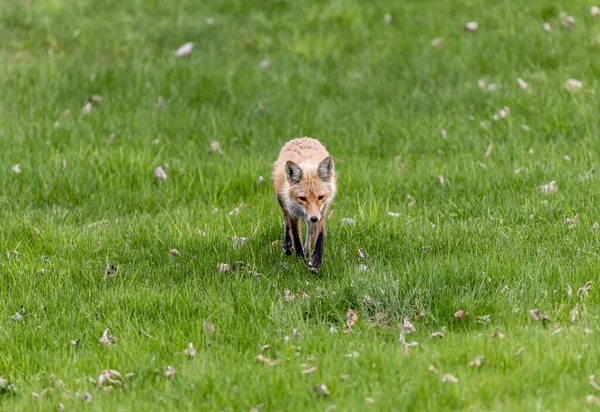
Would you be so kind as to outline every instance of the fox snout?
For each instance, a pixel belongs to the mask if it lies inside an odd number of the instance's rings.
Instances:
[[[318,216],[311,216],[310,219],[311,222],[315,223],[319,221],[320,217]]]

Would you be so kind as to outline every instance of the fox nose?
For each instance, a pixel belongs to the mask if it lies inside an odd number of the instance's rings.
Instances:
[[[319,219],[319,217],[317,216],[311,216],[310,218],[311,222],[316,223]]]

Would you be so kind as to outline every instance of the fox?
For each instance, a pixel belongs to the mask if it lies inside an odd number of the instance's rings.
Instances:
[[[289,256],[295,250],[297,257],[308,258],[308,266],[311,273],[318,273],[322,264],[326,228],[325,224],[327,212],[333,201],[337,191],[337,185],[333,159],[320,141],[313,138],[303,137],[290,140],[282,148],[277,159],[273,164],[272,176],[277,200],[282,210],[284,219],[284,231],[283,252]],[[305,240],[303,245],[301,238],[303,220],[306,227]]]

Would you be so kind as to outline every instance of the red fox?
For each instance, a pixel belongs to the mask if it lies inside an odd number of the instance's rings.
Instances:
[[[333,160],[323,145],[316,139],[305,137],[291,140],[284,145],[273,167],[272,173],[277,199],[282,209],[284,217],[284,234],[283,251],[289,256],[295,248],[297,256],[304,257],[309,255],[313,242],[314,248],[309,259],[309,270],[313,273],[318,273],[322,263],[325,231],[325,220],[328,208],[334,198],[337,189]],[[306,226],[304,248],[301,239],[301,224],[304,219]]]

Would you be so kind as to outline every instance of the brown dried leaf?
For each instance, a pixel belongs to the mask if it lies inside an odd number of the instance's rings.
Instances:
[[[404,317],[403,323],[400,325],[400,329],[401,333],[406,334],[408,334],[412,332],[416,333],[416,329],[415,327],[408,317]]]
[[[454,316],[459,319],[464,319],[468,317],[468,312],[466,312],[463,310],[458,310],[455,314]]]
[[[442,382],[451,383],[458,383],[459,381],[459,379],[453,375],[448,373],[447,373],[443,375],[441,379]]]
[[[486,151],[484,155],[485,158],[487,158],[491,155],[493,147],[493,143],[491,140],[489,144],[487,147]]]
[[[502,339],[506,336],[504,334],[496,330],[493,334],[491,338]]]
[[[317,367],[312,367],[301,371],[302,374],[307,375],[305,374],[310,374],[316,371],[317,369]]]
[[[189,56],[192,52],[194,46],[194,42],[190,42],[186,43],[176,50],[175,55],[176,57],[180,57]]]
[[[270,366],[274,366],[278,363],[276,362],[278,361],[270,359],[266,357],[261,353],[255,357],[255,359],[266,364]]]
[[[188,345],[188,346],[184,351],[184,353],[192,359],[195,357],[196,353],[196,352],[191,341]]]
[[[154,169],[154,175],[156,179],[160,182],[160,181],[164,181],[167,179],[167,175],[163,168],[160,166],[159,166]]]
[[[110,279],[115,277],[117,275],[118,269],[116,266],[110,263],[107,264],[106,273],[106,279]]]
[[[549,320],[549,317],[547,313],[541,312],[539,309],[535,308],[537,309],[530,310],[529,313],[533,318],[533,319],[538,320],[545,321]]]
[[[177,249],[170,249],[169,252],[172,256],[179,257],[180,255],[180,254]]]
[[[437,331],[430,335],[429,339],[442,338],[445,336],[443,332]]]
[[[176,373],[176,371],[173,367],[169,366],[166,366],[165,372],[165,376],[169,379],[173,378]]]
[[[355,325],[358,320],[358,316],[357,315],[353,310],[349,309],[346,313],[346,325],[350,330],[352,326]]]
[[[214,334],[216,331],[215,327],[213,323],[209,321],[205,321],[204,323],[203,321],[203,327],[204,333],[209,334]]]
[[[312,388],[312,391],[318,395],[323,395],[327,396],[330,395],[330,392],[324,383],[322,383]]]
[[[469,361],[469,366],[481,366],[482,363],[484,359],[484,356],[482,355],[480,355],[470,362]]]

